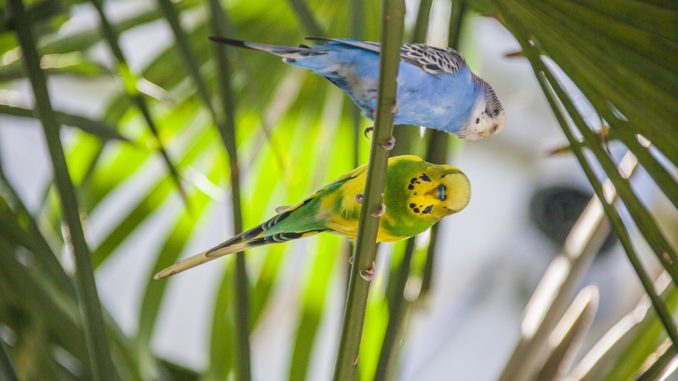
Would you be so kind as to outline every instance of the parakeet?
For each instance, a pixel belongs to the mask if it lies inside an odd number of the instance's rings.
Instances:
[[[394,108],[394,124],[412,124],[443,131],[471,140],[487,137],[501,130],[504,126],[505,116],[502,106],[491,86],[471,72],[461,55],[451,48],[443,49],[421,44],[403,44],[401,48],[397,95],[397,103]],[[346,92],[370,119],[374,119],[377,102],[380,44],[347,39],[308,38],[322,43],[311,47],[304,45],[293,47],[248,42],[221,37],[211,36],[212,40],[220,43],[268,52],[282,57],[284,62],[310,70],[327,79]]]
[[[247,248],[292,240],[324,232],[332,232],[344,235],[351,239],[356,237],[367,170],[366,166],[361,166],[320,189],[296,205],[284,208],[269,220],[206,251],[176,263],[155,275],[155,279],[165,278],[224,255],[240,252]],[[404,155],[389,158],[383,200],[384,213],[381,217],[377,238],[379,242],[399,241],[423,232],[444,217],[460,211],[465,208],[470,199],[470,182],[464,173],[453,166],[431,164],[414,155]]]

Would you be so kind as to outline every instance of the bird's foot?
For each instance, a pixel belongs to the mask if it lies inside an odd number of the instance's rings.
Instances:
[[[376,266],[374,262],[373,262],[371,266],[368,268],[361,270],[360,273],[361,278],[368,282],[370,282],[373,280],[376,273]]]
[[[348,262],[351,265],[353,265],[354,261],[354,257],[352,254],[350,257],[349,255]]]
[[[362,205],[364,201],[364,195],[361,193],[357,193],[355,196],[356,201],[360,204]]]
[[[372,214],[373,217],[380,217],[384,215],[386,210],[385,204],[382,202],[375,212],[373,213]]]
[[[365,128],[363,132],[365,137],[368,138],[369,138],[368,134],[372,133],[374,130],[374,126],[370,126],[370,127]]]
[[[387,151],[391,151],[395,146],[395,144],[396,140],[394,136],[392,136],[382,141],[381,145],[383,149]]]

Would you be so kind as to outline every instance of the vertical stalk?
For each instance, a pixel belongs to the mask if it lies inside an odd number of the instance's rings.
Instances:
[[[415,247],[415,236],[407,240],[402,261],[397,271],[389,280],[389,289],[394,290],[388,295],[389,315],[388,322],[381,349],[374,380],[383,380],[387,379],[391,370],[398,338],[400,334],[405,312],[407,307],[407,303],[404,298],[404,291],[410,271],[411,263]],[[414,43],[426,43],[432,0],[422,0],[419,5],[415,26],[410,41]],[[398,148],[394,154],[409,153],[412,148],[410,143],[416,130],[416,126],[403,126],[396,130],[396,139],[406,139],[406,142],[400,141]]]
[[[363,15],[364,9],[363,0],[351,0],[351,37],[360,41],[363,37]],[[353,168],[360,166],[360,151],[361,127],[361,112],[359,108],[355,107],[351,107],[352,113],[352,120],[354,128],[353,133],[353,145],[354,149],[353,154]]]
[[[306,31],[308,33],[313,37],[321,37],[325,35],[322,30],[319,24],[314,17],[311,11],[303,0],[288,0],[289,4]]]
[[[8,352],[1,340],[0,342],[0,378],[7,381],[18,381],[18,379]]]
[[[106,40],[113,55],[118,63],[118,73],[123,82],[124,88],[127,94],[131,99],[141,114],[148,128],[155,140],[160,154],[171,177],[176,186],[180,196],[188,208],[188,198],[182,185],[180,175],[177,168],[173,163],[160,138],[158,130],[145,98],[139,91],[137,87],[137,79],[129,66],[125,57],[119,44],[116,30],[110,22],[103,9],[103,0],[90,0],[99,15],[100,27],[103,35]]]
[[[458,50],[459,48],[461,30],[463,17],[467,8],[466,0],[453,0],[451,3],[451,10],[448,33],[448,46]],[[420,297],[425,296],[430,290],[432,286],[434,265],[440,224],[436,224],[431,228],[429,244],[424,269]],[[449,137],[447,133],[440,131],[432,131],[428,144],[427,161],[438,164],[443,164],[446,160],[448,155]]]
[[[381,351],[374,380],[378,381],[390,379],[389,374],[391,367],[394,351],[400,332],[407,302],[404,297],[404,290],[410,273],[411,261],[414,252],[415,244],[414,238],[410,238],[407,242],[404,255],[397,274],[395,275],[394,296],[393,300],[389,304],[389,317],[386,331],[382,345]]]
[[[98,380],[116,380],[115,373],[106,336],[100,303],[96,287],[89,251],[82,228],[78,205],[59,134],[60,126],[52,109],[45,76],[40,66],[40,59],[32,33],[30,20],[26,13],[21,0],[9,0],[9,8],[16,21],[16,32],[23,54],[23,62],[34,92],[35,102],[35,110],[42,123],[45,137],[51,158],[57,191],[61,200],[63,217],[68,228],[66,240],[72,247],[76,269],[75,282],[93,376]]]
[[[361,211],[354,258],[350,276],[348,294],[345,307],[342,331],[334,372],[334,381],[354,380],[363,327],[369,287],[368,270],[373,269],[376,252],[376,238],[380,219],[374,213],[381,208],[383,200],[382,194],[384,188],[389,152],[382,147],[392,137],[393,127],[393,108],[396,102],[396,82],[399,66],[400,45],[402,40],[404,13],[405,9],[403,0],[383,0],[379,86],[375,126],[371,144],[370,157],[368,165],[363,207]]]
[[[212,44],[215,49],[221,105],[223,109],[223,122],[217,124],[224,145],[229,156],[231,189],[231,203],[234,234],[239,234],[243,231],[240,174],[237,152],[235,129],[235,115],[236,103],[231,84],[231,70],[225,45],[219,44]],[[244,253],[239,251],[236,255],[235,264],[235,299],[236,353],[236,370],[237,380],[246,381],[251,380],[250,348],[249,337],[249,315],[250,311],[249,290],[249,284]],[[210,0],[212,30],[217,35],[227,35],[227,20],[223,9],[218,0]]]

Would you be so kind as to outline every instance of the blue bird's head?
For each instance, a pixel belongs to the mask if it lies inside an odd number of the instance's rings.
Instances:
[[[490,136],[502,130],[505,122],[505,114],[502,106],[491,86],[481,79],[474,75],[474,84],[478,92],[478,96],[474,105],[469,119],[468,119],[458,135],[465,139],[472,140],[476,140]]]

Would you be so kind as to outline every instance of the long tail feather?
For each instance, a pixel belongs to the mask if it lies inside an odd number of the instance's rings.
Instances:
[[[222,256],[239,252],[251,247],[283,242],[300,238],[315,234],[327,229],[322,229],[299,232],[279,232],[275,233],[270,230],[284,220],[295,210],[309,202],[310,198],[303,202],[287,209],[265,222],[236,236],[209,250],[195,255],[174,264],[158,272],[154,277],[155,280],[166,278]]]
[[[215,42],[233,46],[267,52],[278,56],[282,57],[284,62],[294,64],[298,60],[306,61],[305,58],[326,55],[327,51],[324,49],[300,45],[297,47],[284,46],[250,42],[239,40],[218,36],[209,36],[209,39]],[[298,66],[306,67],[306,65],[299,64]],[[307,67],[313,69],[316,67]]]
[[[209,36],[209,39],[216,42],[232,46],[268,52],[274,54],[285,57],[286,56],[296,54],[305,51],[309,51],[313,48],[305,47],[293,47],[267,44],[250,42],[234,39],[218,36]]]
[[[236,244],[225,246],[223,244],[207,251],[197,254],[176,263],[166,268],[155,274],[154,279],[157,280],[166,278],[207,262],[225,255],[236,253],[244,250],[247,246],[247,242],[241,242]]]

